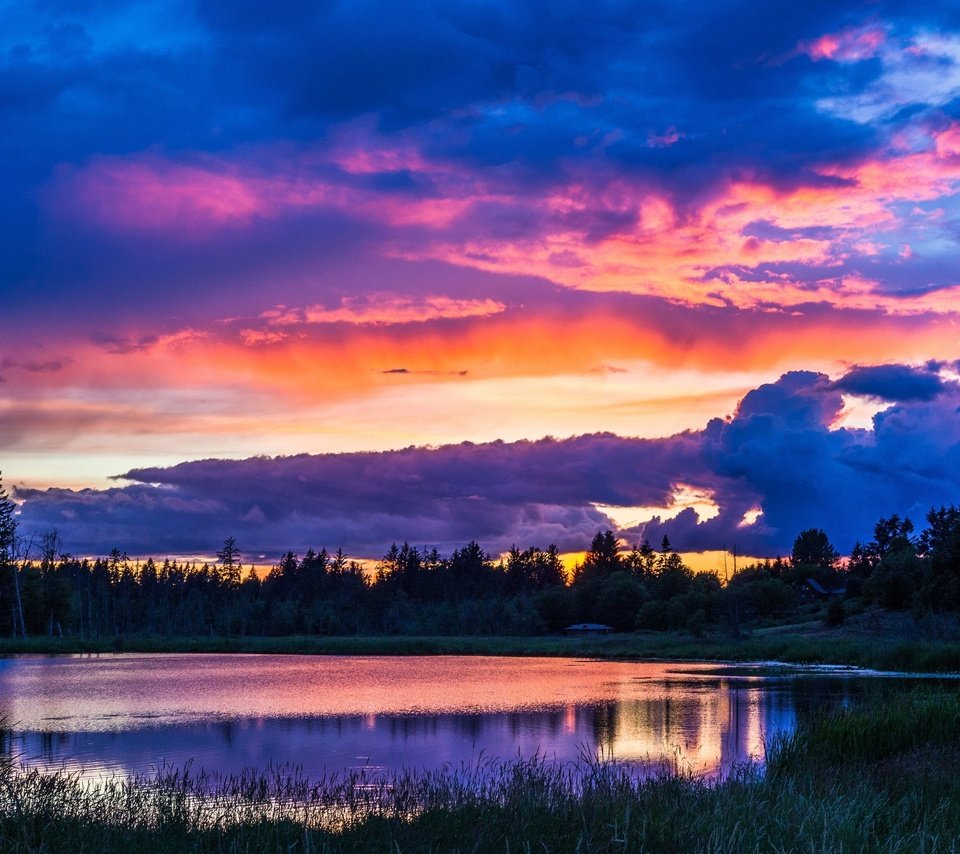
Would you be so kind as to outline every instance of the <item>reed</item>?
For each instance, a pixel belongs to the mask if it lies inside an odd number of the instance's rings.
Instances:
[[[759,634],[738,640],[722,636],[695,639],[684,633],[626,633],[594,638],[539,637],[301,636],[277,637],[124,637],[90,640],[67,638],[0,639],[0,654],[35,653],[82,653],[97,654],[119,652],[164,653],[232,653],[356,655],[479,655],[581,657],[626,660],[652,660],[659,659],[842,664],[891,671],[920,672],[960,672],[960,642],[944,640],[919,640],[886,639],[871,635],[843,637],[827,632],[812,636],[791,633]]]

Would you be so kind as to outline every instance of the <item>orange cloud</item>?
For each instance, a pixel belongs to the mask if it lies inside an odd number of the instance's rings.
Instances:
[[[70,358],[58,372],[29,377],[30,390],[98,388],[103,394],[154,388],[177,389],[188,395],[209,388],[242,388],[303,399],[358,396],[377,388],[391,387],[407,378],[383,372],[403,368],[421,384],[580,374],[596,376],[596,366],[640,361],[667,369],[686,367],[702,370],[770,370],[797,364],[827,364],[843,359],[867,364],[875,361],[955,357],[957,334],[952,323],[933,314],[913,317],[822,311],[791,314],[787,311],[738,313],[720,309],[687,309],[599,296],[592,307],[513,309],[490,315],[440,319],[411,324],[331,324],[321,326],[287,316],[283,324],[257,329],[242,321],[202,335],[191,329],[137,350],[109,353],[89,342],[64,343]]]
[[[573,304],[404,324],[293,323],[254,329],[243,321],[218,324],[203,336],[192,329],[137,348],[107,350],[89,341],[59,341],[61,370],[30,374],[11,371],[0,386],[0,438],[8,477],[17,479],[19,466],[26,466],[34,483],[62,481],[65,466],[76,485],[98,482],[138,460],[147,465],[177,462],[185,458],[388,448],[464,440],[485,441],[612,430],[625,435],[667,436],[729,411],[748,389],[798,365],[839,373],[844,362],[861,364],[955,358],[959,333],[951,318],[933,314],[909,317],[821,308],[797,312],[770,312],[688,307],[617,295],[579,296]],[[141,340],[140,330],[130,330],[125,339]],[[618,372],[597,371],[603,365],[618,365]]]

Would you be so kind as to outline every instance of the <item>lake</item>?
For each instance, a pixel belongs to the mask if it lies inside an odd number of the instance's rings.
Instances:
[[[869,694],[904,690],[919,678],[831,668],[677,662],[635,663],[556,658],[121,654],[93,656],[16,656],[0,660],[0,717],[8,723],[3,748],[28,765],[76,770],[86,775],[150,773],[155,767],[192,765],[228,775],[252,767],[295,765],[312,778],[353,769],[389,772],[400,769],[437,770],[497,758],[507,760],[535,755],[562,762],[598,759],[622,763],[640,775],[678,766],[712,777],[745,760],[762,760],[765,742],[794,728],[799,717],[832,705],[853,703]]]

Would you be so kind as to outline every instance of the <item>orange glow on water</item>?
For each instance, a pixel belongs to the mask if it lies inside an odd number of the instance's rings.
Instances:
[[[91,740],[106,732],[116,741],[148,722],[151,729],[229,721],[241,728],[263,728],[269,720],[314,720],[311,738],[324,738],[322,720],[331,722],[330,730],[349,729],[353,720],[370,733],[399,716],[416,726],[416,716],[431,716],[431,730],[446,730],[450,715],[482,716],[492,725],[494,716],[537,716],[538,727],[520,740],[521,754],[568,760],[582,757],[585,748],[601,759],[652,765],[678,763],[683,769],[710,776],[729,769],[735,762],[763,758],[763,737],[793,724],[793,711],[776,707],[761,676],[729,678],[722,665],[608,662],[585,659],[407,656],[399,668],[394,658],[361,656],[152,655],[147,663],[142,655],[123,654],[92,659],[78,656],[20,661],[1,676],[0,710],[20,731],[85,733]],[[479,743],[474,747],[493,758],[508,759],[517,752],[516,719],[510,742]],[[390,761],[381,751],[374,761]],[[444,746],[426,743],[423,750]]]

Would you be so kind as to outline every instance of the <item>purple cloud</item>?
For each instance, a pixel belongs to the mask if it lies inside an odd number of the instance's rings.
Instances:
[[[122,476],[133,484],[104,490],[18,490],[24,529],[33,532],[57,526],[70,549],[101,554],[116,546],[136,554],[209,552],[226,536],[235,535],[249,552],[269,555],[321,545],[375,558],[393,542],[404,540],[448,550],[474,538],[493,552],[517,545],[556,543],[563,550],[584,549],[595,531],[612,523],[596,506],[667,506],[677,485],[684,484],[711,494],[720,513],[703,522],[692,509],[621,532],[628,539],[669,537],[682,550],[702,550],[736,546],[741,553],[787,553],[798,530],[823,527],[844,551],[868,534],[877,518],[894,512],[919,518],[931,505],[960,501],[960,388],[949,382],[935,399],[908,398],[876,417],[872,430],[830,428],[842,406],[841,390],[822,373],[792,372],[745,395],[732,419],[714,419],[703,429],[652,440],[593,434],[569,439],[449,445],[434,449],[411,447],[398,451],[186,462],[169,468],[136,469]],[[754,524],[745,523],[745,514],[758,508],[763,512]]]
[[[858,367],[852,369],[833,384],[839,390],[879,400],[892,402],[916,400],[921,401],[931,400],[952,385],[939,376],[939,364],[934,363],[919,367],[894,364]]]

